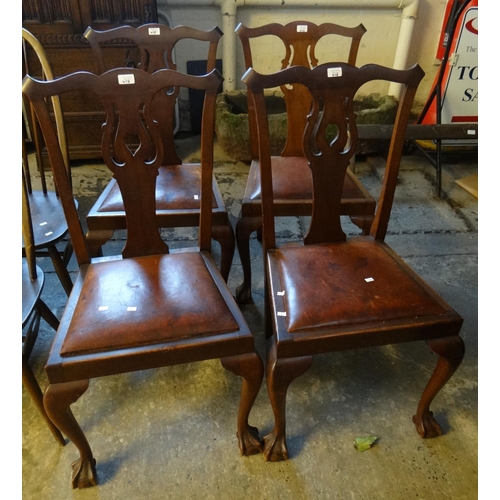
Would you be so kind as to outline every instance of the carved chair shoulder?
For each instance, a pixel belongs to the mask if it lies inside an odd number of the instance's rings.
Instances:
[[[235,31],[240,38],[244,48],[246,68],[252,67],[252,63],[249,39],[272,35],[281,39],[285,46],[286,54],[283,60],[281,69],[294,65],[303,65],[313,67],[317,65],[318,61],[315,55],[315,48],[320,39],[327,35],[338,35],[344,37],[351,38],[351,46],[348,60],[349,64],[355,64],[359,42],[367,29],[361,24],[352,28],[330,23],[317,24],[307,21],[296,21],[283,25],[276,22],[253,28],[246,27],[240,23]]]
[[[192,39],[210,43],[209,58],[209,71],[215,68],[215,56],[218,43],[223,34],[218,26],[210,30],[201,30],[186,26],[179,26],[172,28],[165,25],[154,23],[149,23],[136,28],[127,25],[103,31],[98,31],[89,26],[83,35],[91,45],[101,73],[106,70],[103,58],[102,49],[103,44],[114,42],[133,42],[140,50],[140,61],[137,66],[146,71],[153,72],[161,68],[177,69],[172,54],[173,49],[176,43],[184,39]]]

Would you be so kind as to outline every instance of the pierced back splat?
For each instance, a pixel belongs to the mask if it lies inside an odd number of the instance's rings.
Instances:
[[[161,126],[154,117],[155,96],[173,86],[195,88],[206,92],[206,99],[213,105],[222,78],[216,70],[203,77],[194,77],[166,69],[150,74],[141,70],[117,68],[99,76],[85,72],[76,73],[59,79],[49,87],[26,77],[22,88],[29,93],[38,116],[45,123],[43,128],[51,159],[55,164],[62,161],[53,128],[44,99],[54,94],[60,94],[77,90],[85,90],[95,92],[106,110],[106,120],[103,126],[102,153],[104,161],[115,177],[122,195],[127,221],[127,241],[122,253],[124,257],[142,256],[169,253],[168,246],[161,238],[157,225],[155,198],[155,189],[158,170],[162,162],[164,147],[161,137]],[[201,213],[200,220],[208,226],[200,228],[199,237],[200,248],[210,248],[211,234],[212,170],[213,112],[203,116],[205,130],[208,137],[202,144],[202,160],[206,165],[202,175],[201,188]],[[61,197],[67,218],[79,219],[73,204],[67,193],[67,179],[60,175],[55,180],[61,192]],[[69,227],[79,227],[81,231],[75,231],[75,250],[79,264],[90,262],[87,245],[78,221]],[[132,145],[138,139],[138,146]]]
[[[104,160],[112,172],[120,188],[127,217],[127,242],[123,252],[123,256],[148,255],[168,253],[168,247],[161,238],[156,223],[156,212],[155,193],[156,179],[163,155],[163,147],[157,122],[152,119],[151,101],[145,100],[143,96],[130,92],[127,87],[135,84],[135,77],[145,75],[146,73],[124,75],[122,70],[122,74],[106,74],[101,77],[104,87],[108,86],[112,91],[103,97],[102,101],[106,110],[106,121],[103,125],[102,152]],[[116,78],[120,82],[117,86],[112,84]],[[135,148],[136,139],[139,145]],[[147,241],[147,247],[143,244]]]
[[[301,67],[292,67],[270,75],[262,75],[249,68],[242,79],[251,90],[258,120],[263,206],[264,248],[276,248],[274,233],[273,195],[266,186],[271,186],[270,149],[267,118],[263,93],[265,89],[287,84],[299,84],[307,88],[312,97],[312,104],[303,138],[302,147],[312,173],[314,202],[309,230],[304,239],[304,244],[327,243],[346,240],[346,235],[342,230],[340,222],[342,187],[349,161],[356,149],[357,130],[352,101],[358,89],[369,81],[384,80],[407,84],[401,97],[388,156],[382,191],[370,233],[377,239],[384,239],[391,210],[400,157],[405,138],[405,128],[398,123],[406,123],[418,84],[423,74],[422,69],[417,66],[407,70],[395,70],[372,64],[359,68],[343,63],[327,63],[312,69]],[[331,142],[327,137],[327,127],[334,125],[337,129],[337,134]]]
[[[335,35],[349,38],[351,40],[347,62],[353,66],[356,61],[360,41],[366,30],[362,24],[352,28],[345,27],[332,23],[324,23],[319,25],[306,21],[295,21],[284,25],[273,23],[255,28],[248,28],[240,24],[235,30],[242,42],[246,68],[252,68],[253,64],[249,39],[267,35],[273,35],[281,39],[285,48],[285,56],[281,62],[281,70],[294,66],[303,66],[311,69],[319,64],[315,51],[318,42],[326,35]],[[305,87],[297,83],[279,86],[283,92],[287,110],[287,136],[285,146],[280,156],[284,157],[303,156],[301,139],[305,124],[305,117],[311,108],[311,96]],[[253,135],[257,135],[251,100],[249,99],[249,123],[250,129],[255,131]],[[258,158],[257,146],[252,143],[252,158]]]
[[[164,25],[151,23],[140,26],[136,28],[131,26],[121,26],[114,29],[103,31],[97,31],[90,27],[85,31],[84,36],[90,43],[100,73],[104,73],[108,68],[105,64],[103,50],[106,44],[114,40],[129,41],[137,46],[140,58],[137,64],[137,68],[150,73],[163,69],[177,70],[173,55],[175,45],[183,39],[196,40],[209,43],[207,62],[207,74],[215,68],[217,47],[222,34],[221,30],[217,27],[207,31],[200,30],[186,26],[179,26],[172,28]],[[175,151],[174,134],[174,110],[180,88],[174,86],[163,91],[156,96],[153,108],[153,116],[161,125],[162,140],[165,146],[164,151],[163,165],[180,165],[182,161]]]
[[[326,88],[314,90],[313,95],[312,108],[309,116],[304,134],[304,151],[313,175],[313,190],[315,198],[309,230],[304,239],[305,243],[341,241],[346,238],[340,223],[340,206],[344,180],[350,159],[354,156],[357,140],[357,132],[353,110],[354,89],[346,88],[341,91]],[[327,128],[333,126],[337,128],[337,135],[330,141],[327,136]]]

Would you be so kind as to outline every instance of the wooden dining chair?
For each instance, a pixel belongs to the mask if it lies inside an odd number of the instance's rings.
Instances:
[[[30,201],[26,183],[23,177],[22,190],[22,231],[26,258],[22,258],[22,328],[23,332],[22,361],[22,382],[55,438],[61,445],[65,445],[65,440],[58,428],[51,421],[44,408],[42,391],[30,365],[29,360],[38,336],[40,324],[42,317],[55,331],[59,326],[59,321],[52,311],[42,299],[41,295],[44,285],[45,277],[41,268],[36,265],[36,255],[33,225],[29,201]]]
[[[434,437],[442,432],[430,409],[430,403],[462,362],[464,345],[459,333],[463,319],[384,242],[390,216],[408,120],[416,89],[424,73],[418,65],[406,70],[395,70],[372,64],[359,68],[341,63],[321,65],[313,69],[294,67],[269,75],[261,75],[250,69],[242,78],[252,92],[258,121],[259,149],[262,188],[263,238],[268,334],[273,336],[267,364],[267,385],[275,419],[274,429],[264,439],[264,454],[268,461],[286,460],[288,456],[286,441],[286,395],[290,383],[310,368],[315,354],[423,340],[438,357],[437,366],[422,394],[413,421],[421,437]],[[264,90],[286,84],[306,86],[314,99],[302,143],[313,180],[313,205],[310,225],[302,243],[277,246],[275,236],[276,205],[273,201],[273,174]],[[362,85],[373,80],[385,80],[402,84],[402,90],[375,217],[369,235],[346,237],[341,224],[341,199],[345,172],[356,149],[357,129],[352,105],[355,93]],[[337,127],[338,135],[331,141],[325,131],[330,124]]]
[[[118,68],[99,75],[80,71],[47,83],[25,77],[22,90],[35,108],[48,149],[73,243],[79,272],[53,344],[46,367],[49,384],[44,396],[44,405],[52,421],[78,448],[81,457],[73,464],[72,486],[82,488],[97,484],[96,467],[91,447],[69,408],[85,391],[91,378],[217,358],[221,358],[223,368],[243,377],[242,393],[237,422],[237,434],[241,455],[249,455],[262,451],[257,429],[248,425],[248,416],[260,387],[263,375],[263,362],[255,351],[254,338],[211,255],[213,148],[215,100],[222,78],[216,70],[205,76],[189,76],[173,70],[163,69],[152,74],[135,68]],[[93,92],[107,110],[102,139],[103,160],[114,176],[122,194],[126,216],[127,236],[122,255],[92,259],[72,198],[59,147],[46,102],[48,97],[74,91]],[[155,188],[164,155],[164,144],[161,138],[161,124],[155,120],[155,95],[173,87],[191,88],[206,92],[202,120],[199,197],[200,203],[198,246],[172,251],[161,237],[157,223]]]
[[[199,202],[193,194],[198,190],[200,181],[200,162],[183,162],[176,152],[174,139],[175,131],[175,107],[179,92],[179,88],[173,88],[155,97],[154,118],[162,125],[161,132],[165,146],[164,156],[156,186],[157,208],[157,227],[194,227],[198,226],[199,210]],[[97,31],[89,27],[84,34],[91,46],[100,74],[110,68],[105,58],[106,45],[115,40],[129,40],[138,48],[139,54],[137,68],[152,73],[157,70],[165,68],[176,70],[176,65],[173,56],[174,47],[181,41],[198,41],[208,45],[207,62],[207,72],[215,69],[217,48],[222,32],[216,27],[209,31],[202,31],[186,26],[180,26],[173,28],[158,24],[147,24],[137,28],[125,26],[105,31]],[[115,230],[125,229],[125,215],[122,198],[116,182],[113,178],[87,214],[88,231],[87,236],[92,256],[101,255],[101,246],[111,238]],[[221,251],[221,262],[220,267],[223,277],[227,280],[233,259],[235,247],[235,237],[221,193],[214,176],[212,182],[213,197],[212,201],[213,221],[212,238],[220,243]]]
[[[276,216],[310,216],[312,205],[312,180],[302,146],[302,137],[311,103],[311,96],[303,85],[281,86],[286,106],[287,120],[287,133],[285,145],[280,155],[272,157],[274,200],[276,207]],[[281,69],[293,66],[315,67],[318,63],[315,52],[318,43],[328,35],[350,40],[348,63],[355,65],[360,41],[366,30],[362,24],[354,28],[348,28],[331,23],[326,23],[319,25],[304,21],[297,21],[283,25],[274,23],[254,28],[249,28],[239,24],[236,30],[242,44],[246,70],[254,66],[251,45],[252,40],[269,35],[282,41],[286,51],[285,56],[281,63]],[[236,291],[236,297],[239,303],[251,302],[251,266],[249,242],[251,234],[257,230],[259,235],[262,224],[260,178],[257,129],[250,89],[248,89],[248,109],[251,151],[252,159],[239,217],[236,227],[236,242],[242,265],[243,281]],[[341,207],[342,215],[348,215],[355,224],[366,234],[372,221],[376,202],[349,168],[346,172],[343,188]]]
[[[22,156],[23,178],[29,200],[33,230],[35,256],[40,257],[50,257],[53,266],[64,290],[69,295],[73,285],[68,269],[68,265],[73,252],[71,240],[68,235],[68,229],[57,190],[49,189],[47,174],[44,169],[42,159],[43,142],[36,117],[29,103],[24,101],[24,108],[26,112],[26,120],[22,120]],[[22,32],[23,48],[23,74],[31,71],[26,54],[27,46],[33,50],[37,57],[43,77],[49,80],[54,77],[51,65],[41,44],[32,34],[23,28]],[[55,96],[52,101],[54,117],[57,127],[58,136],[64,156],[67,174],[71,181],[71,177],[63,116],[59,99]],[[31,138],[35,148],[35,158],[40,189],[33,189],[32,176],[27,150],[28,128],[31,133]],[[25,247],[23,241],[23,254],[25,254]]]

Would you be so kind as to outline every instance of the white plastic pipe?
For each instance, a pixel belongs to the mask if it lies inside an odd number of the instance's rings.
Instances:
[[[315,0],[313,5],[306,0],[175,0],[166,0],[166,6],[180,6],[184,7],[195,6],[220,6],[222,18],[222,29],[224,33],[223,44],[223,64],[224,90],[235,90],[236,80],[236,48],[237,42],[235,33],[237,9],[244,6],[265,7],[273,6],[286,8],[291,7],[302,7],[306,8],[317,7],[332,7],[364,9],[402,9],[402,19],[393,66],[396,70],[406,68],[408,54],[410,49],[414,23],[417,17],[419,0],[355,0]],[[389,93],[399,98],[401,85],[392,83],[389,89]]]
[[[224,79],[223,86],[224,90],[235,90],[236,84],[236,34],[235,34],[238,3],[243,3],[242,0],[221,0],[222,29],[224,36],[222,41],[223,59],[223,75]],[[225,34],[231,34],[227,39]]]
[[[403,1],[400,3],[403,5],[401,25],[399,34],[393,66],[394,69],[407,69],[408,55],[410,49],[413,31],[418,12],[418,0],[409,0],[405,2]],[[389,86],[388,94],[394,96],[399,99],[402,87],[400,84],[392,83]]]

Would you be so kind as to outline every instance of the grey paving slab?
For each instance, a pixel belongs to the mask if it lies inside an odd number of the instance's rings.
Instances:
[[[465,318],[462,333],[466,346],[465,361],[436,399],[433,408],[444,429],[444,436],[424,441],[415,433],[411,419],[422,391],[437,361],[423,342],[319,355],[310,370],[291,385],[287,405],[289,462],[265,463],[262,456],[239,457],[235,433],[240,382],[215,360],[92,380],[86,394],[74,405],[74,411],[96,454],[99,487],[78,491],[70,490],[70,463],[78,457],[74,445],[58,446],[23,388],[22,397],[22,498],[39,500],[80,499],[249,499],[402,499],[410,498],[468,500],[478,498],[478,219],[477,200],[454,184],[454,175],[463,176],[477,168],[472,162],[446,164],[443,199],[435,197],[434,170],[418,156],[410,155],[403,163],[392,219],[386,241]],[[255,336],[258,352],[264,357],[269,343],[264,336],[262,246],[254,236],[251,241],[253,303],[241,308]],[[233,225],[237,219],[249,165],[229,160],[216,146],[216,173]],[[100,166],[83,165],[75,169],[75,191],[83,215],[109,178]],[[46,383],[44,366],[55,333],[43,322],[31,363],[43,387]],[[42,261],[47,280],[42,296],[60,317],[67,299],[48,261]],[[262,436],[272,429],[273,418],[264,384],[252,411],[250,423],[259,427]],[[307,218],[278,221],[278,244],[298,239],[307,226]],[[192,230],[162,230],[173,249],[196,242]],[[363,161],[356,168],[357,175],[372,190],[380,189],[380,175]],[[365,453],[356,452],[353,443],[355,436],[377,435],[376,445]],[[242,279],[241,264],[237,252],[229,278],[229,286],[233,291]],[[103,250],[115,255],[123,244],[126,232],[118,232]],[[192,140],[180,142],[180,148],[194,159],[197,152]],[[353,235],[358,230],[346,221],[346,231]]]

